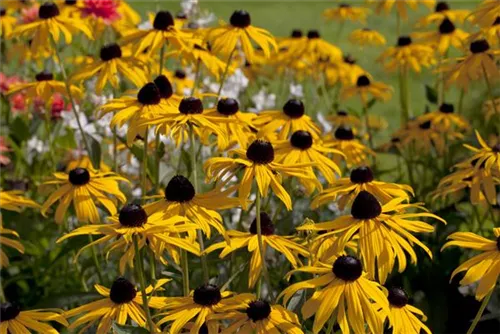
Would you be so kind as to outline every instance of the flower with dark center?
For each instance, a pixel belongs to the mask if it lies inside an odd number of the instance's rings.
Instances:
[[[354,135],[352,129],[350,128],[344,127],[340,127],[335,131],[334,135],[337,140],[352,140],[354,139]]]
[[[267,141],[258,139],[254,141],[248,148],[246,152],[246,157],[253,162],[259,164],[266,164],[271,163],[274,159],[274,149],[271,143]]]
[[[365,27],[366,28],[362,28],[362,30],[368,32],[368,31],[372,31],[373,29]]]
[[[357,87],[366,87],[370,85],[371,83],[370,79],[365,75],[360,75],[362,76],[359,76],[356,83]]]
[[[407,46],[413,43],[411,37],[407,36],[401,36],[398,38],[397,45],[398,47],[402,47]]]
[[[493,24],[493,26],[498,25],[500,24],[500,16],[497,16]]]
[[[424,122],[420,124],[419,123],[419,128],[423,130],[425,130],[430,129],[432,124],[430,120],[425,122]]]
[[[299,38],[303,37],[303,32],[299,29],[294,29],[291,34],[291,37],[294,38]]]
[[[37,81],[48,81],[53,80],[53,74],[49,72],[41,72],[35,75],[36,82]]]
[[[380,215],[382,211],[382,208],[378,200],[370,193],[366,191],[360,191],[359,193],[353,202],[351,209],[351,214],[355,219],[362,220],[374,219]]]
[[[247,11],[243,10],[238,10],[234,11],[230,18],[230,24],[235,27],[240,28],[245,28],[251,25],[251,19],[250,15]]]
[[[56,4],[52,2],[46,2],[39,7],[38,15],[40,19],[49,19],[58,16],[60,13],[58,8]]]
[[[73,185],[78,186],[87,184],[90,180],[90,175],[87,169],[78,167],[74,169],[69,172],[69,182]]]
[[[0,17],[5,16],[6,12],[6,9],[2,7],[0,7]]]
[[[453,104],[444,103],[439,107],[439,111],[443,113],[449,114],[454,112],[454,108]]]
[[[401,308],[408,304],[408,297],[406,293],[403,289],[396,287],[392,287],[394,288],[389,289],[388,300],[391,306],[398,308]]]
[[[110,298],[114,303],[119,304],[128,303],[133,300],[136,296],[137,292],[133,284],[129,281],[123,277],[118,277],[113,283],[110,290]]]
[[[350,176],[350,181],[353,183],[360,184],[367,183],[373,181],[374,177],[373,178],[373,173],[370,167],[366,166],[361,166],[363,167],[359,167],[352,170]]]
[[[187,19],[188,17],[186,13],[182,12],[178,12],[176,15],[176,18],[179,19]]]
[[[113,44],[109,44],[102,47],[100,51],[100,57],[102,61],[108,61],[112,59],[119,58],[122,56],[122,52],[120,47],[118,44],[114,43]]]
[[[307,38],[310,39],[320,38],[320,35],[318,31],[316,30],[309,30],[307,34]]]
[[[271,311],[271,307],[269,303],[265,301],[259,300],[254,301],[250,302],[248,307],[246,310],[247,316],[254,322],[260,321],[266,319],[270,315]]]
[[[293,133],[290,139],[290,142],[292,146],[302,150],[306,150],[310,148],[311,147],[313,143],[313,139],[311,135],[308,131],[307,131],[300,130]]]
[[[275,231],[275,227],[272,221],[272,220],[268,214],[264,212],[260,212],[261,235],[273,235]],[[250,226],[249,231],[252,234],[257,235],[257,219],[255,218]]]
[[[153,24],[154,29],[158,30],[167,31],[169,28],[174,26],[174,19],[172,15],[169,11],[159,11],[156,15]]]
[[[188,115],[189,114],[201,114],[203,111],[203,105],[201,100],[197,98],[193,97],[187,97],[182,100],[179,105],[179,109],[180,113]]]
[[[8,321],[14,319],[19,315],[20,311],[20,309],[18,305],[14,303],[6,302],[1,304],[0,305],[0,323],[6,321]]]
[[[347,112],[343,110],[339,110],[338,112],[337,110],[337,115],[340,116],[347,116],[348,114]]]
[[[154,83],[157,87],[159,91],[160,95],[161,98],[165,99],[169,99],[173,94],[173,89],[171,84],[167,77],[165,75],[161,75],[154,79]]]
[[[205,306],[209,306],[218,304],[222,298],[220,290],[216,285],[210,284],[206,284],[199,287],[194,290],[193,298],[194,302],[200,305]]]
[[[496,246],[498,251],[500,251],[500,236],[499,236],[496,241]]]
[[[450,8],[447,2],[441,1],[437,3],[435,8],[435,12],[440,12],[449,10]]]
[[[475,41],[470,44],[470,50],[473,54],[482,53],[488,51],[490,48],[489,44],[486,39],[482,39]]]
[[[305,110],[304,104],[299,100],[295,99],[291,99],[287,101],[283,107],[283,112],[288,116],[293,119],[301,118],[304,114]]]
[[[356,60],[350,55],[349,54],[345,56],[344,55],[343,61],[348,64],[356,64]]]
[[[456,28],[455,29],[455,25],[452,22],[452,21],[447,18],[445,18],[439,26],[439,30],[440,34],[450,34],[454,32]]]
[[[120,210],[119,217],[119,221],[122,226],[131,227],[138,227],[142,226],[146,223],[148,218],[146,213],[144,209],[140,205],[136,204],[127,204]]]
[[[339,6],[339,8],[350,8],[351,6],[350,4],[344,3],[340,3]]]
[[[233,115],[237,113],[239,109],[239,105],[237,100],[232,98],[224,98],[220,100],[219,101],[217,105],[217,111],[221,114],[228,116]]]
[[[176,78],[183,79],[187,78],[186,77],[186,72],[181,69],[177,69],[176,71],[175,69],[175,74],[174,74]]]
[[[141,104],[146,105],[155,105],[160,103],[161,98],[160,93],[158,88],[154,83],[150,82],[149,82],[140,89],[137,96],[137,99]]]
[[[354,281],[360,277],[362,273],[362,265],[359,259],[353,256],[344,255],[337,258],[333,265],[332,270],[335,276],[345,281]]]
[[[496,153],[500,153],[500,144],[497,144],[492,147],[492,151]]]
[[[68,5],[76,5],[77,1],[78,0],[65,0],[65,4]]]
[[[207,326],[205,322],[200,328],[198,332],[198,334],[209,334],[208,326]]]
[[[193,199],[195,195],[195,191],[194,187],[190,181],[185,177],[181,175],[176,175],[170,180],[165,189],[165,196],[166,200],[174,202],[178,202],[180,203],[187,202]]]
[[[401,142],[400,138],[394,137],[395,138],[391,138],[391,143],[400,143]]]

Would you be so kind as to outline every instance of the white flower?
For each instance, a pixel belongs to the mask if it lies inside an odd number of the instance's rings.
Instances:
[[[199,27],[207,27],[211,25],[212,23],[216,21],[216,17],[215,14],[210,12],[205,11],[201,13],[200,14],[193,22]]]
[[[261,89],[258,93],[251,98],[252,102],[254,103],[254,107],[253,108],[249,108],[249,111],[256,112],[257,112],[275,107],[276,101],[276,95],[271,93],[272,94],[268,94],[265,90],[266,89]]]
[[[237,99],[241,92],[248,87],[249,80],[240,69],[236,69],[233,74],[227,77],[224,83],[223,88],[220,95],[224,97],[232,98]],[[219,83],[210,83],[209,88],[212,92],[217,93],[219,89],[220,85]]]
[[[329,123],[321,112],[318,112],[317,115],[317,119],[319,123],[320,123],[324,130],[324,132],[331,132],[332,130],[333,129],[331,124]]]
[[[302,98],[304,97],[303,88],[301,84],[298,84],[290,83],[290,88],[289,86],[290,94],[290,98]]]
[[[38,155],[45,153],[49,151],[49,149],[45,143],[41,140],[36,137],[32,137],[27,143],[27,160],[30,164],[33,162],[33,158]]]
[[[198,0],[181,0],[180,7],[181,5],[182,11],[182,12],[189,16],[195,12],[197,8],[198,2]]]
[[[147,20],[143,22],[138,25],[138,29],[143,30],[149,30],[153,28],[152,23],[148,20]]]
[[[84,112],[80,111],[79,105],[74,105],[77,112],[80,123],[86,136],[91,136],[98,141],[102,141],[102,136],[98,134],[95,124],[89,122],[87,117]],[[74,130],[75,138],[78,142],[83,140],[81,132],[76,118],[73,113],[62,113],[63,123],[66,126]]]

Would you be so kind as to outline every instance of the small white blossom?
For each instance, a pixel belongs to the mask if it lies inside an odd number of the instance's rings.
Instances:
[[[272,94],[268,94],[265,90],[266,89],[261,89],[258,93],[251,98],[252,102],[254,103],[254,107],[253,108],[249,108],[249,111],[256,112],[263,111],[261,110],[271,109],[275,107],[276,103],[276,95],[271,93]]]
[[[290,83],[290,89],[289,87],[290,93],[290,98],[302,98],[304,97],[303,88],[301,84],[298,84]]]

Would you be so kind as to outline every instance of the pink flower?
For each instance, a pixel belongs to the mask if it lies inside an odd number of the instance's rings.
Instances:
[[[12,151],[11,150],[8,146],[6,142],[5,138],[0,136],[0,164],[2,165],[6,165],[10,163],[11,162],[10,158],[6,155],[5,155],[2,153],[8,152]]]
[[[101,18],[107,24],[109,24],[116,20],[120,18],[120,16],[117,10],[118,6],[118,1],[114,0],[84,0],[84,7],[82,10],[82,17],[92,16],[97,18]]]
[[[20,93],[16,93],[9,98],[10,106],[11,104],[11,109],[12,111],[17,113],[22,112],[26,110],[26,100],[24,94]]]
[[[62,95],[58,93],[55,93],[52,98],[51,111],[51,119],[55,120],[60,119],[63,111],[69,111],[71,105],[69,104],[66,105]],[[40,113],[44,112],[45,106],[45,101],[39,98],[34,98],[33,105],[34,111]]]
[[[10,89],[12,85],[23,82],[20,77],[16,76],[7,77],[4,73],[0,72],[0,93],[5,93]]]
[[[20,22],[24,24],[33,22],[38,19],[39,6],[37,5],[33,5],[32,7],[26,8],[21,9],[21,13]]]

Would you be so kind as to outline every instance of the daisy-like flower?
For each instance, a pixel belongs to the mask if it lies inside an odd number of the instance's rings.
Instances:
[[[343,127],[356,128],[361,126],[361,121],[357,116],[350,114],[347,111],[343,110],[339,110],[336,114],[329,116],[327,116],[327,120],[330,121],[334,128]]]
[[[13,16],[10,15],[4,7],[0,8],[0,36],[3,38],[9,38],[12,31],[17,22],[17,18]]]
[[[357,80],[359,76],[363,75],[367,72],[357,64],[356,59],[349,55],[345,55],[341,60],[333,61],[329,60],[320,61],[319,66],[324,72],[326,81],[329,85],[333,86],[339,82],[344,86],[350,86],[355,85]]]
[[[355,85],[350,86],[342,88],[341,94],[341,98],[348,99],[356,96],[360,97],[365,106],[368,102],[370,96],[381,101],[387,101],[391,99],[392,95],[392,87],[385,84],[381,82],[374,81],[366,74],[361,74],[357,79]]]
[[[0,220],[0,269],[9,266],[9,260],[7,256],[2,248],[6,247],[13,248],[19,252],[19,253],[24,254],[24,247],[20,241],[4,237],[7,235],[11,235],[20,238],[19,234],[15,231],[10,229],[4,228],[1,219]]]
[[[302,130],[297,130],[291,135],[289,140],[279,141],[274,143],[276,157],[276,161],[285,165],[304,164],[311,164],[311,166],[303,168],[308,169],[310,174],[314,174],[313,168],[321,172],[323,176],[329,184],[334,183],[337,177],[341,175],[341,171],[338,165],[326,155],[333,154],[344,157],[344,153],[336,149],[324,147],[320,139],[312,136],[310,132]],[[312,193],[316,188],[316,184],[301,179],[300,181],[306,189],[308,193]]]
[[[241,248],[246,247],[252,254],[249,267],[249,274],[248,287],[253,288],[261,275],[263,260],[258,246],[258,241],[256,220],[255,218],[249,228],[249,232],[242,232],[234,230],[227,231],[228,241],[213,244],[206,249],[206,254],[223,247],[219,257],[224,258],[231,253]],[[261,211],[260,215],[262,240],[263,244],[263,253],[265,254],[268,246],[272,248],[279,253],[283,254],[293,267],[297,268],[301,263],[298,255],[308,256],[309,252],[302,246],[293,241],[293,237],[281,236],[275,234],[275,227],[271,219],[267,213]]]
[[[34,332],[52,334],[57,334],[60,332],[45,322],[55,321],[64,326],[68,326],[68,322],[66,321],[65,317],[60,314],[63,310],[54,310],[46,311],[42,309],[40,310],[22,311],[18,304],[9,302],[0,303],[0,316],[1,320],[0,325],[0,333],[29,333]]]
[[[382,34],[375,30],[368,28],[360,28],[362,29],[357,29],[351,32],[349,36],[349,41],[354,44],[361,46],[361,47],[366,46],[381,46],[386,44],[386,39]]]
[[[487,40],[483,39],[479,39],[470,43],[469,49],[465,56],[448,60],[450,61],[437,70],[444,72],[445,76],[446,86],[449,86],[453,83],[462,89],[467,90],[470,82],[472,81],[476,81],[484,77],[490,81],[497,80],[500,76],[500,71],[496,65],[496,60],[500,54],[500,50],[492,50]]]
[[[35,54],[40,50],[44,50],[50,37],[53,38],[56,43],[59,42],[62,34],[66,43],[69,44],[72,42],[72,33],[76,31],[82,31],[89,39],[93,39],[92,34],[88,26],[80,19],[73,17],[71,18],[61,15],[59,9],[55,3],[51,2],[46,2],[39,7],[38,20],[30,23],[22,24],[14,28],[9,37],[11,38],[18,37],[26,37],[31,39],[31,52]]]
[[[48,104],[52,102],[52,98],[55,93],[60,94],[66,97],[67,93],[66,87],[64,82],[55,80],[53,74],[48,72],[41,72],[35,75],[35,82],[24,83],[20,83],[12,85],[7,94],[10,95],[22,92],[25,96],[27,100],[27,103],[31,103],[35,98],[41,98],[41,100],[46,101]],[[72,95],[77,99],[83,96],[82,90],[76,86],[72,85],[70,87]]]
[[[284,38],[280,38],[278,41],[278,49],[283,56],[282,58],[278,53],[277,58],[284,61],[291,62],[293,59],[285,59],[289,56],[293,54],[297,55],[301,55],[304,53],[306,48],[307,38],[300,29],[295,29],[291,32],[290,37]],[[281,51],[285,51],[284,53]]]
[[[493,24],[489,26],[483,27],[477,32],[470,35],[469,38],[471,40],[486,39],[490,45],[498,47],[500,43],[500,37],[499,39],[500,33],[500,8],[499,10],[499,14]]]
[[[328,59],[333,62],[342,59],[342,51],[336,46],[332,44],[321,38],[320,33],[316,30],[311,30],[307,32],[307,37],[305,51],[305,55],[313,58],[313,61],[316,61],[320,59]]]
[[[470,15],[470,11],[462,9],[458,10],[452,9],[450,7],[449,2],[443,1],[438,1],[435,7],[435,11],[423,17],[417,21],[416,26],[419,27],[426,26],[430,24],[439,23],[445,19],[449,19],[455,24],[459,23],[463,23],[467,19],[473,19]]]
[[[437,31],[427,32],[417,32],[410,35],[417,40],[419,40],[423,43],[432,47],[436,47],[440,54],[444,55],[449,49],[451,45],[457,49],[462,50],[466,40],[468,38],[469,34],[462,30],[455,27],[455,26],[451,20],[445,17],[439,26]]]
[[[407,264],[406,253],[409,254],[412,264],[416,264],[417,256],[413,248],[415,244],[422,248],[432,259],[432,253],[423,243],[410,233],[430,233],[434,231],[434,227],[422,221],[410,219],[428,217],[446,223],[443,219],[431,213],[425,212],[407,212],[411,209],[426,210],[421,203],[409,204],[402,204],[407,198],[395,198],[382,206],[375,196],[366,191],[360,191],[352,203],[350,215],[341,216],[333,221],[311,225],[300,226],[296,230],[326,231],[326,233],[319,235],[319,239],[327,238],[331,235],[338,235],[338,239],[329,250],[330,256],[334,256],[345,249],[346,243],[352,239],[355,234],[359,237],[358,244],[360,257],[364,267],[371,278],[378,277],[379,282],[384,283],[393,269],[397,258],[400,273],[404,271]]]
[[[222,26],[213,28],[207,33],[207,38],[212,47],[212,51],[216,54],[231,55],[236,48],[239,42],[247,60],[252,63],[255,55],[254,42],[261,48],[263,53],[266,58],[270,57],[272,52],[278,49],[275,39],[267,30],[253,26],[251,22],[250,14],[244,10],[237,10],[231,15],[229,24]]]
[[[488,123],[495,115],[498,116],[500,112],[500,98],[498,98],[494,100],[488,100],[483,103],[483,107],[482,109],[485,116],[485,119]],[[1,153],[1,148],[0,151]]]
[[[124,50],[118,45],[113,43],[103,46],[100,51],[100,59],[94,59],[89,63],[85,64],[82,68],[74,72],[70,79],[77,82],[87,80],[97,75],[98,77],[95,87],[95,92],[100,95],[108,81],[112,87],[117,88],[119,84],[119,78],[118,74],[121,74],[121,78],[125,78],[135,85],[140,87],[147,83],[147,79],[145,69],[146,64],[131,55],[128,50]]]
[[[111,215],[117,214],[116,200],[124,203],[126,198],[119,188],[118,181],[130,182],[128,180],[110,172],[106,173],[78,167],[72,170],[68,173],[59,172],[53,174],[53,179],[44,183],[44,185],[57,185],[58,189],[51,194],[42,206],[41,211],[42,215],[46,216],[47,211],[55,202],[60,201],[55,214],[55,220],[58,224],[62,223],[69,206],[72,202],[75,210],[78,221],[82,223],[96,223],[100,222],[100,217],[97,209],[96,202],[102,204]],[[116,199],[112,200],[106,195],[110,195]]]
[[[441,154],[447,150],[445,138],[439,130],[432,126],[432,121],[430,120],[420,122],[417,120],[408,124],[406,128],[398,131],[394,135],[401,140],[401,145],[405,147],[413,146],[414,150],[420,153],[429,153],[434,149],[439,154]],[[449,131],[446,136],[451,140],[463,137],[460,133]]]
[[[129,318],[141,327],[146,327],[146,316],[144,310],[143,300],[141,292],[136,290],[135,286],[125,278],[119,276],[112,284],[110,289],[98,284],[94,285],[95,289],[103,298],[75,308],[65,312],[64,314],[66,318],[79,317],[71,323],[68,329],[74,331],[85,324],[78,332],[82,333],[98,322],[96,334],[105,334],[110,332],[113,322],[115,322],[120,325],[125,325]],[[164,297],[149,296],[153,292],[159,289],[171,279],[159,279],[154,286],[150,286],[144,289],[147,295],[149,308],[159,309],[164,306],[163,301]]]
[[[175,93],[181,96],[186,95],[187,95],[186,92],[192,90],[194,85],[194,80],[190,79],[186,74],[186,72],[182,69],[176,69],[173,73],[169,71],[166,72],[165,75],[172,83],[175,89]]]
[[[492,228],[496,240],[491,240],[470,232],[456,232],[447,237],[448,241],[442,248],[442,250],[452,246],[456,246],[467,249],[482,251],[482,253],[471,258],[463,263],[452,272],[451,280],[457,274],[461,272],[466,271],[465,275],[459,283],[463,286],[469,285],[478,282],[478,286],[476,290],[475,296],[477,300],[481,300],[494,289],[500,273],[500,262],[499,258],[500,252],[500,228]]]
[[[419,3],[420,4],[424,5],[429,8],[434,7],[436,0],[397,0],[399,1],[391,0],[369,0],[369,2],[374,4],[376,7],[375,11],[378,15],[383,13],[387,14],[391,11],[394,6],[397,13],[402,19],[406,20],[408,17],[408,9],[413,11],[417,9]]]
[[[170,45],[177,49],[183,48],[185,45],[184,41],[191,39],[191,34],[182,31],[175,27],[174,23],[174,19],[172,15],[169,11],[159,11],[155,17],[151,28],[147,30],[136,30],[124,36],[120,42],[121,45],[132,44],[136,56],[145,52],[149,56],[157,54],[159,49],[165,45]]]
[[[290,99],[284,104],[282,111],[277,110],[267,111],[263,111],[259,113],[257,118],[253,122],[255,126],[259,129],[258,137],[262,137],[270,133],[278,131],[278,139],[286,139],[294,132],[300,130],[308,131],[311,135],[318,139],[321,134],[321,130],[309,116],[305,115],[305,108],[302,101],[295,99]]]
[[[6,210],[12,211],[19,212],[26,207],[38,209],[41,207],[39,204],[28,198],[22,196],[23,192],[19,190],[15,190],[5,191],[0,189],[0,208]]]
[[[471,23],[479,25],[482,27],[492,26],[500,14],[500,4],[495,0],[484,0],[476,9],[472,14]]]
[[[97,225],[93,224],[80,227],[63,236],[57,240],[57,244],[69,238],[81,235],[104,235],[103,237],[81,248],[75,256],[75,261],[84,250],[98,244],[109,244],[106,246],[108,257],[110,252],[118,250],[124,254],[121,257],[119,265],[120,273],[124,274],[126,265],[133,268],[133,262],[135,255],[135,251],[133,241],[134,236],[138,237],[138,245],[140,250],[145,246],[149,247],[163,264],[168,264],[162,255],[166,249],[174,260],[178,259],[178,247],[198,256],[200,252],[199,246],[196,242],[190,241],[180,237],[179,233],[194,231],[199,228],[198,225],[187,223],[184,217],[174,215],[167,218],[162,214],[158,213],[148,216],[145,211],[140,205],[132,204],[128,204],[121,209],[118,216],[108,217],[110,224]]]
[[[368,157],[370,155],[375,157],[376,153],[366,146],[362,144],[359,140],[355,138],[354,134],[351,128],[345,127],[338,127],[335,131],[333,136],[328,136],[323,143],[325,147],[329,148],[333,148],[339,151],[344,153],[347,167],[358,166],[367,163]],[[336,161],[337,165],[341,161]]]
[[[417,119],[418,122],[423,123],[429,121],[431,121],[432,126],[441,132],[446,133],[451,130],[456,130],[462,132],[468,130],[470,126],[467,120],[462,116],[454,113],[454,104],[442,103],[438,110],[421,115]]]
[[[280,334],[303,334],[299,320],[296,314],[279,305],[273,305],[263,300],[255,299],[238,306],[234,312],[229,312],[225,314],[211,316],[211,318],[233,321],[223,332],[227,334],[240,333],[248,333],[265,334],[269,333]]]
[[[380,314],[389,314],[389,308],[387,298],[384,294],[379,283],[369,280],[363,270],[361,261],[354,256],[341,256],[333,260],[333,266],[320,263],[314,266],[307,266],[294,270],[287,274],[288,277],[295,272],[306,272],[320,276],[294,284],[285,289],[278,298],[284,295],[284,305],[298,291],[304,289],[316,289],[312,296],[303,304],[301,312],[305,320],[315,314],[312,333],[318,334],[329,319],[334,315],[343,333],[350,333],[351,328],[357,334],[366,333],[365,324],[367,324],[370,333],[383,333],[383,319]]]
[[[236,308],[241,308],[248,303],[255,299],[254,294],[246,294],[234,295],[232,292],[226,291],[221,292],[218,286],[211,284],[206,284],[197,288],[186,297],[168,297],[164,298],[164,306],[162,309],[167,311],[158,315],[163,318],[157,323],[158,327],[167,322],[172,322],[169,331],[170,334],[178,334],[186,325],[190,320],[196,317],[194,324],[191,328],[191,333],[199,333],[200,328],[205,324],[209,334],[217,334],[219,331],[218,320],[210,320],[213,315],[226,313],[231,311]]]
[[[435,63],[434,50],[431,46],[415,43],[413,43],[411,36],[400,36],[397,41],[397,45],[389,48],[381,54],[377,61],[383,63],[387,71],[393,71],[397,69],[411,69],[417,73],[421,72],[422,67],[429,67]]]
[[[432,334],[430,330],[424,323],[427,319],[423,312],[417,308],[409,304],[408,296],[404,290],[397,287],[393,287],[388,290],[388,296],[390,315],[388,319],[389,324],[392,329],[392,333],[396,334],[419,333],[424,332],[428,334]]]
[[[165,219],[174,215],[183,216],[198,225],[209,239],[211,234],[210,226],[214,227],[224,237],[226,232],[222,224],[222,217],[214,210],[222,210],[237,207],[240,203],[238,199],[227,197],[235,190],[230,188],[223,191],[216,189],[203,194],[196,194],[194,187],[190,181],[185,177],[181,175],[176,175],[170,180],[165,189],[164,195],[150,197],[152,198],[160,198],[157,202],[146,204],[144,208],[148,215],[161,211]]]
[[[335,181],[331,187],[324,190],[311,202],[311,208],[315,209],[322,205],[336,201],[340,210],[344,210],[345,206],[350,206],[361,191],[367,191],[374,195],[383,205],[395,198],[403,198],[408,202],[410,199],[410,195],[414,195],[413,189],[408,185],[402,185],[394,183],[388,183],[380,181],[375,181],[372,170],[367,166],[362,166],[351,170],[350,178],[341,178]]]
[[[250,195],[254,178],[256,182],[261,196],[266,198],[270,186],[274,193],[285,205],[288,210],[292,210],[292,202],[290,196],[286,190],[281,184],[282,180],[282,174],[304,179],[310,182],[318,182],[313,174],[304,169],[304,167],[310,167],[310,163],[305,164],[285,165],[275,161],[275,153],[273,145],[268,141],[257,139],[252,142],[245,151],[244,149],[236,149],[230,152],[235,154],[238,158],[223,157],[211,158],[206,161],[204,165],[207,180],[215,179],[226,183],[234,177],[240,170],[244,170],[238,185],[238,195],[242,205],[246,210],[247,204],[247,200]]]
[[[366,23],[366,18],[371,11],[370,9],[363,7],[354,7],[347,3],[340,3],[337,8],[329,8],[324,10],[322,14],[325,19],[330,20],[334,20],[343,22],[346,21],[352,21],[356,22]]]

